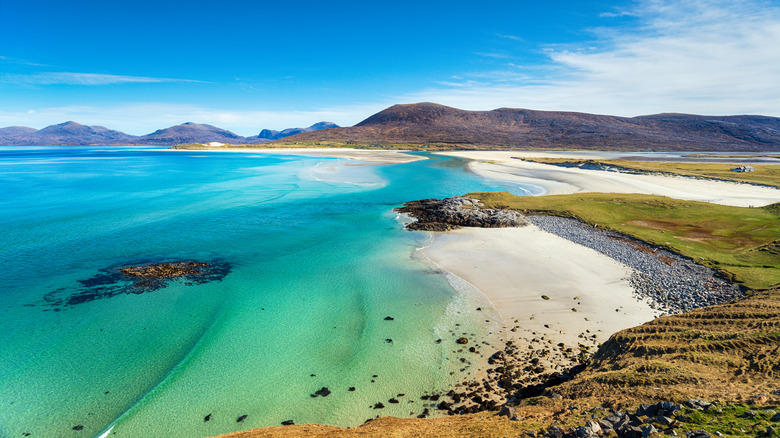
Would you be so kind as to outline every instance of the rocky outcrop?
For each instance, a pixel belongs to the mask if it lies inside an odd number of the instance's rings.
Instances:
[[[79,286],[57,289],[45,295],[42,304],[47,308],[58,311],[71,306],[81,304],[95,300],[109,298],[122,294],[141,294],[161,290],[172,282],[179,282],[187,286],[204,284],[209,282],[220,281],[231,272],[231,265],[222,261],[201,262],[197,261],[171,261],[158,263],[148,263],[122,267],[110,267],[100,270],[95,276],[82,280],[78,280]]]
[[[484,209],[481,201],[465,197],[451,197],[442,199],[427,199],[405,203],[403,207],[396,209],[395,211],[407,214],[417,220],[409,224],[405,227],[410,230],[445,231],[466,227],[496,228],[505,227],[516,227],[528,224],[523,215],[516,211],[500,209]]]

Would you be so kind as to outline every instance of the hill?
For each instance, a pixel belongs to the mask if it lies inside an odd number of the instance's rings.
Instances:
[[[89,126],[70,121],[64,123],[48,126],[40,130],[21,126],[15,126],[0,128],[0,145],[50,145],[54,146],[67,145],[173,145],[187,143],[198,143],[217,142],[229,144],[254,144],[266,142],[270,139],[258,136],[244,137],[227,130],[207,124],[200,124],[189,122],[156,131],[147,135],[139,136],[132,135],[100,126]],[[307,128],[293,128],[280,131],[262,131],[276,133],[276,139],[296,133],[330,128],[338,126],[330,122],[319,122]]]
[[[571,112],[558,112],[503,108],[490,111],[467,111],[432,103],[393,105],[352,127],[297,134],[286,139],[291,142],[319,142],[326,141],[363,144],[435,144],[443,148],[555,149],[568,148],[610,150],[649,150],[750,151],[770,151],[780,149],[780,118],[747,115],[733,116],[709,116],[678,114],[659,114],[632,118]]]
[[[47,145],[63,145],[74,144],[78,145],[93,144],[127,144],[134,136],[100,126],[88,126],[71,121],[49,126],[37,131],[31,128],[21,127],[15,127],[11,134],[7,133],[8,128],[4,128],[0,133],[0,144],[24,144]]]
[[[305,132],[310,132],[324,129],[339,128],[339,125],[331,122],[319,122],[307,128],[291,128],[280,131],[265,129],[261,131],[257,137],[258,139],[277,140],[286,137]]]
[[[150,134],[137,138],[133,144],[165,144],[163,145],[173,144],[217,142],[232,144],[238,144],[251,143],[246,137],[240,136],[230,131],[206,124],[200,124],[189,122],[164,129],[158,130]]]

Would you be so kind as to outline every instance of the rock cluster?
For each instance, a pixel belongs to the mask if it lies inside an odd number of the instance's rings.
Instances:
[[[527,224],[523,215],[516,211],[504,209],[484,209],[480,200],[464,197],[452,197],[441,199],[427,199],[405,203],[403,207],[394,210],[418,219],[405,227],[410,230],[446,231],[466,226],[471,227],[493,228],[522,226]]]
[[[140,294],[157,291],[164,288],[172,282],[180,282],[186,285],[198,285],[221,280],[232,271],[229,263],[218,261],[205,262],[195,261],[169,261],[171,262],[150,263],[121,267],[109,267],[101,270],[92,277],[78,281],[79,287],[75,289],[71,288],[63,288],[50,292],[44,296],[43,302],[45,306],[57,311],[67,307],[84,303],[99,299],[104,299],[123,294]]]
[[[652,247],[644,243],[613,232],[592,227],[574,219],[551,216],[528,216],[527,220],[541,229],[602,253],[634,269],[629,280],[638,296],[647,299],[654,308],[665,313],[677,313],[730,301],[745,296],[740,288],[718,277],[715,271],[669,251]]]
[[[200,275],[208,265],[207,263],[190,261],[177,261],[179,262],[155,263],[136,266],[132,266],[120,269],[121,273],[128,276],[142,278],[163,279],[183,276],[188,275]]]
[[[687,401],[683,405],[667,401],[641,405],[633,413],[629,412],[613,411],[600,418],[596,411],[604,411],[603,407],[590,410],[592,420],[588,421],[585,425],[568,429],[554,426],[539,433],[533,432],[533,436],[537,436],[553,438],[592,438],[604,436],[616,436],[620,438],[644,438],[652,436],[684,436],[688,438],[710,438],[711,434],[707,431],[698,429],[685,433],[675,430],[689,423],[687,429],[692,429],[691,411],[709,411],[713,409],[720,413],[719,404],[693,399]],[[511,409],[502,409],[498,415],[509,415]],[[764,435],[769,436],[775,429],[770,426]],[[715,432],[716,436],[722,436],[719,432]],[[745,415],[749,416],[751,411],[747,411]]]

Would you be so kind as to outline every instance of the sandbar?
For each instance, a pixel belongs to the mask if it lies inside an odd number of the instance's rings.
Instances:
[[[246,148],[222,148],[217,147],[208,149],[183,149],[183,150],[203,152],[237,152],[271,154],[297,155],[310,156],[323,156],[348,159],[353,160],[379,164],[399,164],[412,162],[427,159],[426,157],[408,154],[403,150],[368,150],[344,148],[264,148],[260,147]]]

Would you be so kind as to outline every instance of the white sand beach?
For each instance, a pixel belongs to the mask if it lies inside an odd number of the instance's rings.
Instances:
[[[600,343],[617,331],[652,320],[658,313],[634,296],[632,288],[626,279],[630,272],[630,268],[600,253],[529,225],[525,227],[496,229],[466,228],[445,233],[436,233],[432,243],[424,252],[436,264],[473,284],[485,294],[503,317],[509,339],[526,341],[541,334],[557,343],[576,344],[582,333],[596,334]],[[678,177],[624,174],[592,170],[574,169],[527,162],[511,157],[615,158],[614,153],[606,152],[601,157],[591,153],[549,154],[536,152],[496,151],[439,152],[439,154],[470,159],[469,168],[484,177],[537,186],[542,194],[563,194],[585,192],[614,192],[651,194],[737,206],[761,206],[780,201],[780,190],[761,186]]]
[[[561,167],[524,161],[513,157],[531,158],[536,157],[579,158],[614,158],[614,153],[605,152],[602,157],[591,153],[585,155],[574,152],[563,155],[559,153],[554,155],[540,152],[496,151],[459,151],[457,152],[442,152],[438,154],[470,159],[469,168],[474,172],[485,177],[524,184],[532,184],[541,188],[543,194],[566,194],[583,192],[630,193],[652,194],[686,200],[709,202],[726,205],[747,207],[752,206],[763,206],[780,201],[780,189],[746,184],[681,177],[672,177],[652,175],[639,175]]]
[[[562,342],[576,346],[582,333],[596,334],[600,343],[616,332],[652,320],[657,314],[649,305],[636,299],[626,277],[631,273],[631,269],[600,253],[539,229],[533,225],[516,228],[465,228],[444,233],[436,233],[431,245],[424,249],[424,254],[441,268],[453,273],[480,289],[494,305],[504,320],[508,339],[527,341],[533,337],[544,336],[555,343]],[[514,327],[519,327],[514,333],[508,330]]]

